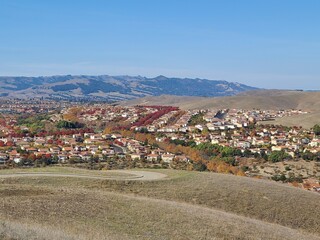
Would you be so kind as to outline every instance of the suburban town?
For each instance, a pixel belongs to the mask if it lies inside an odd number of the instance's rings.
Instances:
[[[21,100],[8,100],[0,103],[0,164],[0,168],[27,167],[39,167],[54,164],[61,164],[72,165],[83,168],[98,169],[153,168],[165,168],[229,173],[242,176],[270,179],[283,182],[312,191],[320,192],[320,127],[316,126],[312,129],[304,129],[298,126],[292,127],[279,126],[263,123],[287,116],[306,114],[303,110],[291,109],[278,110],[212,109],[182,110],[177,107],[169,106],[137,106],[127,107],[102,103],[90,104],[68,103],[52,101],[33,101],[32,105]]]
[[[68,1],[0,0],[1,45],[0,50],[0,240],[229,240],[320,240],[320,30],[320,1],[235,1],[202,0],[178,1],[118,0],[114,1],[92,0]]]

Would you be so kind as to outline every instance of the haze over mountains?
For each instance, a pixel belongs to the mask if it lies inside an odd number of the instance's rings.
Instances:
[[[0,77],[0,96],[16,98],[41,97],[46,98],[72,100],[70,99],[99,100],[114,101],[135,99],[147,96],[158,96],[163,94],[167,94],[179,96],[199,96],[203,97],[224,96],[232,96],[242,92],[258,89],[257,88],[238,83],[229,82],[220,80],[216,80],[181,78],[169,78],[164,76],[160,76],[153,78],[149,78],[138,76],[110,76],[106,75],[98,76],[76,76],[66,75],[64,76],[36,77]]]

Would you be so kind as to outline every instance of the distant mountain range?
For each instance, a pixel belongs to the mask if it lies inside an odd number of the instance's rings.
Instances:
[[[98,76],[78,76],[66,75],[64,76],[36,77],[0,77],[0,96],[12,98],[39,98],[54,99],[77,100],[89,100],[112,101],[129,100],[149,96],[159,96],[165,94],[180,96],[199,96],[203,97],[226,96],[232,96],[242,92],[258,89],[243,84],[224,81],[220,80],[216,80],[181,78],[169,78],[164,76],[160,76],[153,78],[149,78],[138,76],[110,76],[106,75]]]

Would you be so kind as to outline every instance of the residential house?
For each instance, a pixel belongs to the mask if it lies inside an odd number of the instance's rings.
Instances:
[[[170,153],[166,153],[168,154],[163,154],[161,157],[161,159],[165,162],[169,163],[174,159],[175,155]]]
[[[154,161],[160,160],[160,156],[157,154],[151,154],[147,155],[147,160],[151,162]]]

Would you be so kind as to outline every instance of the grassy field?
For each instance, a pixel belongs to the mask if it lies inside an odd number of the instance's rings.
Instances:
[[[315,124],[319,124],[320,122],[320,113],[318,112],[311,112],[313,113],[301,114],[303,115],[290,116],[276,119],[273,121],[264,121],[259,123],[262,124],[271,124],[275,125],[292,126],[290,127],[297,126],[301,126],[306,129],[308,129],[312,128]]]
[[[28,177],[0,178],[0,239],[62,239],[90,239],[320,239],[320,195],[284,185],[266,181],[220,174],[165,170],[155,170],[167,175],[167,179],[154,181],[122,181],[59,177],[42,177],[38,176]],[[92,171],[67,168],[46,168],[26,170],[57,173],[106,174],[105,172]],[[10,174],[7,170],[1,174]]]
[[[306,111],[317,111],[320,106],[320,92],[309,92],[291,91],[269,90],[263,91],[254,91],[243,93],[241,95],[226,97],[197,97],[177,96],[167,95],[146,97],[118,103],[122,105],[150,105],[154,104],[159,105],[167,105],[178,106],[184,109],[223,108],[236,108],[251,109],[256,108],[265,109],[273,109],[277,110],[282,109],[303,109]]]

